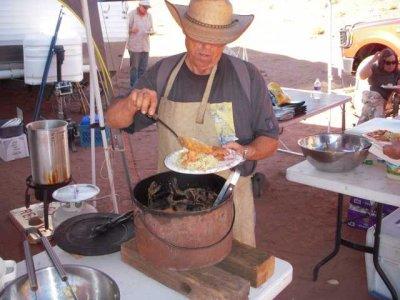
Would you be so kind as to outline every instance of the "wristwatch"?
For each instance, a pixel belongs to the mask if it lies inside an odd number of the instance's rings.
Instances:
[[[248,153],[249,150],[247,146],[245,146],[243,152],[243,157],[246,161]]]

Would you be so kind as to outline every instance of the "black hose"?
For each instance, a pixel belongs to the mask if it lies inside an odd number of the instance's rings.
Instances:
[[[56,27],[55,32],[52,38],[49,49],[45,66],[43,74],[38,97],[35,106],[34,117],[34,121],[38,120],[43,100],[46,85],[52,58],[54,53],[54,49],[57,39],[58,33],[60,26],[63,14],[63,7],[61,7]]]

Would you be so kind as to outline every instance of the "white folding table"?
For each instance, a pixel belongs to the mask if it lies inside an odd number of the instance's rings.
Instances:
[[[165,300],[186,299],[186,297],[154,280],[122,261],[120,252],[101,256],[80,256],[72,255],[55,246],[54,249],[63,264],[77,264],[92,267],[105,273],[115,280],[120,290],[121,300],[140,299],[161,299]],[[292,280],[293,269],[290,263],[280,259],[276,258],[274,275],[268,281],[258,288],[250,288],[249,299],[259,300],[266,299],[272,299],[278,295],[283,289],[289,285]],[[33,256],[36,270],[43,267],[51,266],[51,263],[45,251]],[[17,277],[26,273],[25,261],[22,261],[17,264]]]
[[[338,203],[337,214],[336,235],[334,249],[331,253],[317,264],[313,270],[314,282],[318,277],[318,273],[320,268],[337,254],[341,245],[360,251],[370,253],[373,255],[374,266],[390,291],[393,299],[397,299],[396,292],[381,268],[378,261],[379,253],[381,224],[382,218],[382,205],[387,204],[400,207],[400,182],[386,177],[386,173],[385,166],[381,163],[375,161],[374,165],[367,165],[363,164],[348,172],[338,173],[329,173],[316,170],[308,161],[304,161],[286,169],[286,178],[290,181],[338,193]],[[377,215],[374,245],[373,247],[357,244],[342,238],[342,223],[343,195],[349,195],[377,202]]]

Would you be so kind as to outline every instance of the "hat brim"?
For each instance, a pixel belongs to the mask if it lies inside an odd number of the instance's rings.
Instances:
[[[185,16],[188,6],[184,5],[173,4],[166,0],[164,0],[171,14],[177,23],[182,29],[185,34],[191,38],[198,41],[206,43],[217,44],[227,44],[232,42],[239,38],[242,33],[248,28],[254,19],[254,15],[242,15],[234,14],[233,17],[234,21],[231,26],[224,28],[214,28],[202,26],[198,24],[192,22],[188,20]]]

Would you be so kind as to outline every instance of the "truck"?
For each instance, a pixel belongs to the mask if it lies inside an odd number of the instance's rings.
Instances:
[[[347,25],[340,29],[340,44],[342,52],[343,70],[346,74],[356,74],[360,65],[364,65],[363,61],[366,60],[377,52],[385,48],[391,48],[400,58],[400,18],[382,20],[356,23],[352,25]]]

